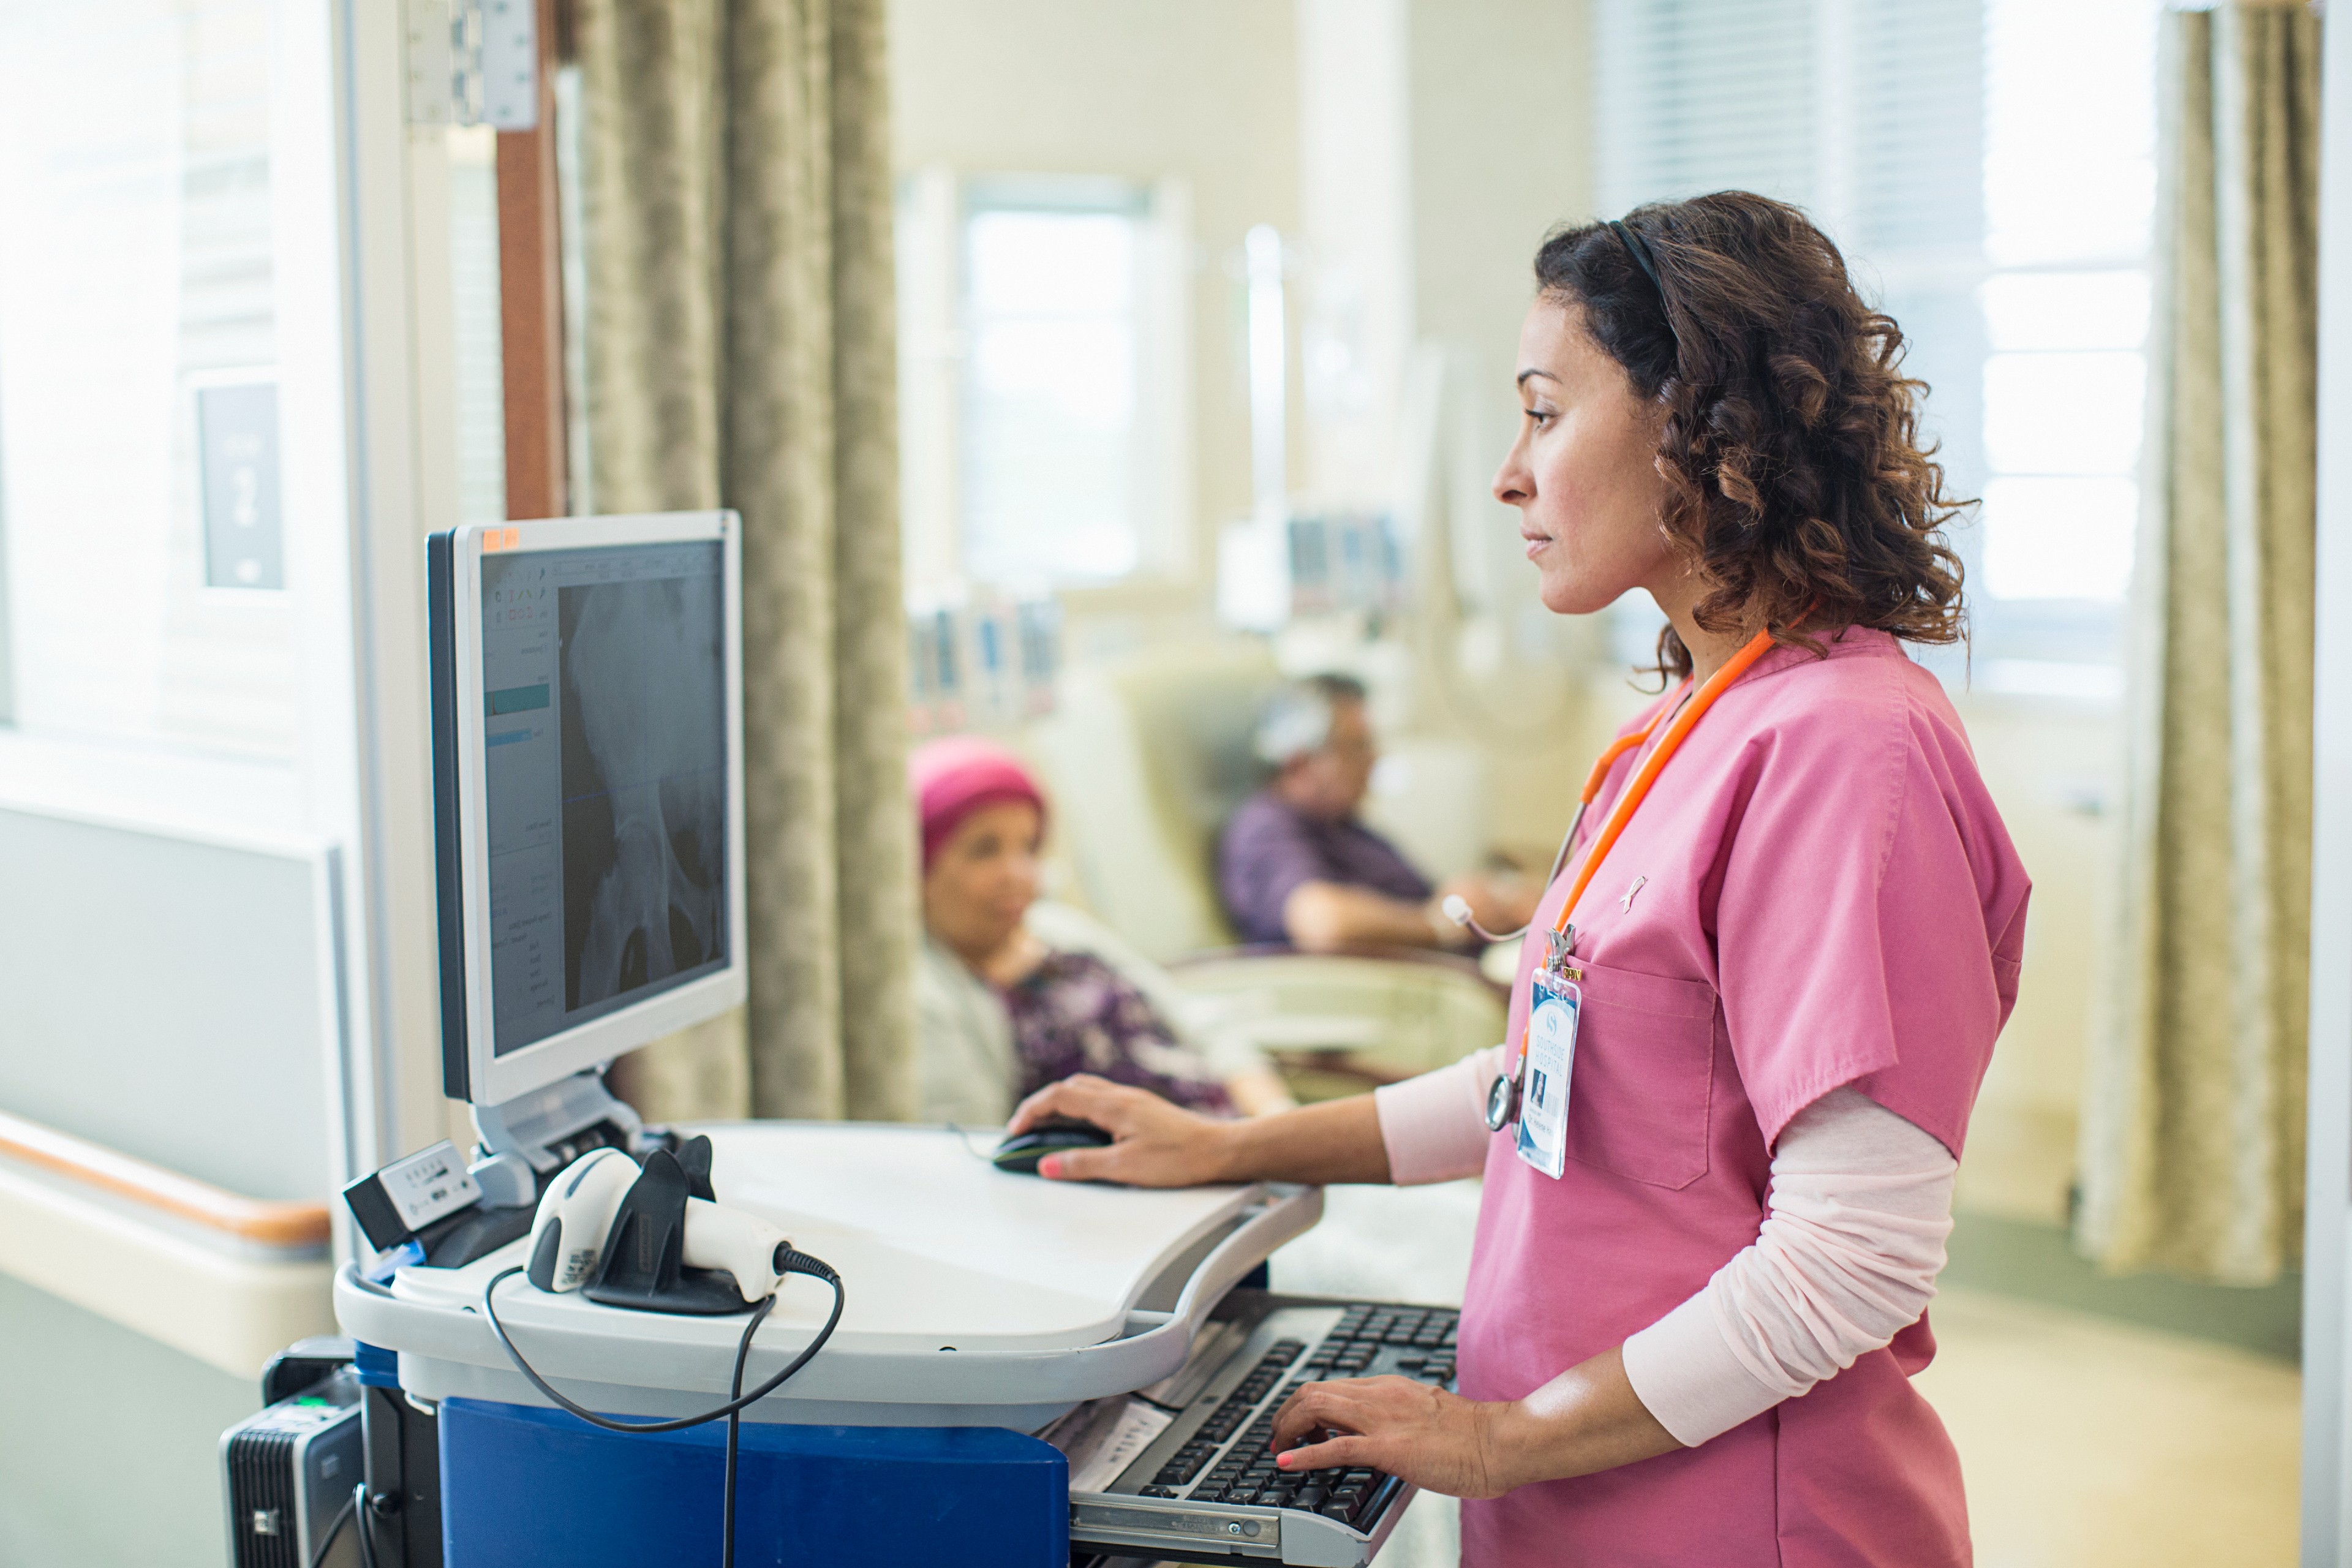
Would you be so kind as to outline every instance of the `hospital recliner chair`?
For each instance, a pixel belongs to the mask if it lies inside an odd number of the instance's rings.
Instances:
[[[1077,900],[1172,974],[1202,1005],[1202,1024],[1236,1030],[1276,1059],[1301,1099],[1316,1099],[1412,1075],[1499,1041],[1505,1024],[1504,994],[1466,958],[1410,949],[1338,956],[1240,946],[1216,896],[1214,854],[1222,823],[1262,782],[1251,743],[1256,715],[1281,676],[1263,645],[1239,640],[1215,647],[1144,655],[1068,678],[1057,714],[1036,735]]]

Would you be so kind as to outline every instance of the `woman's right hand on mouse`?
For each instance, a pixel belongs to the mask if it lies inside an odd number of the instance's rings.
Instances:
[[[1013,1135],[1055,1118],[1086,1121],[1112,1134],[1115,1142],[1104,1147],[1065,1149],[1040,1161],[1038,1174],[1055,1180],[1108,1182],[1143,1187],[1192,1186],[1228,1180],[1227,1123],[1212,1121],[1178,1107],[1149,1090],[1121,1085],[1081,1073],[1039,1089],[1018,1107],[1007,1129]]]

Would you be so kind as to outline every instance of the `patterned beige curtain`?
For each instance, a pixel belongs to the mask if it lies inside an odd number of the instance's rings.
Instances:
[[[2167,14],[2158,99],[2163,123],[2147,495],[2135,573],[2120,958],[2093,1062],[2085,1109],[2081,1244],[2111,1268],[2155,1267],[2223,1282],[2266,1283],[2295,1261],[2301,1229],[2311,839],[2319,23],[2307,8],[2225,3],[2211,11]]]
[[[898,522],[891,203],[882,0],[577,0],[572,37],[581,77],[580,173],[588,460],[599,512],[734,506],[743,516],[751,997],[747,1014],[659,1044],[623,1065],[624,1089],[647,1115],[904,1118],[913,1108],[911,976],[916,926],[911,818],[904,785],[905,689]]]

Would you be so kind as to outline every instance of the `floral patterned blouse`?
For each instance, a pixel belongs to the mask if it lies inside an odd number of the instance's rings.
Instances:
[[[1143,993],[1100,958],[1084,952],[1059,951],[1050,953],[1035,970],[1003,993],[1012,1023],[1020,1080],[1015,1100],[1080,1071],[1154,1091],[1174,1103],[1214,1115],[1232,1112],[1227,1093],[1201,1053],[1180,1041]]]

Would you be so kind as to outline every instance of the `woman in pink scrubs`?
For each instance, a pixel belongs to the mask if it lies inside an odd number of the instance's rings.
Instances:
[[[1414,1182],[1484,1173],[1484,1197],[1461,1329],[1458,1394],[1396,1377],[1316,1383],[1292,1397],[1276,1428],[1285,1470],[1368,1465],[1462,1499],[1465,1563],[1941,1566],[1970,1561],[1957,1456],[1911,1378],[1934,1354],[1927,1319],[1970,1107],[2015,993],[2029,885],[1939,683],[1903,649],[1961,635],[1960,571],[1940,531],[1956,509],[1916,432],[1918,384],[1901,375],[1899,330],[1858,298],[1835,247],[1792,207],[1730,192],[1557,232],[1539,250],[1517,375],[1526,416],[1495,490],[1515,507],[1549,609],[1588,615],[1640,588],[1666,614],[1660,663],[1683,681],[1625,731],[1643,736],[1610,765],[1522,952],[1507,1044],[1406,1084],[1248,1123],[1207,1123],[1147,1095],[1079,1078],[1041,1092],[1014,1121],[1076,1115],[1111,1130],[1111,1146],[1064,1154],[1046,1174],[1159,1185],[1234,1179]],[[1570,932],[1564,971],[1580,992],[1559,1158],[1530,1159],[1482,1112],[1497,1076],[1513,1074],[1547,928]],[[1656,756],[1693,692],[1714,695],[1642,794],[1626,786]]]

